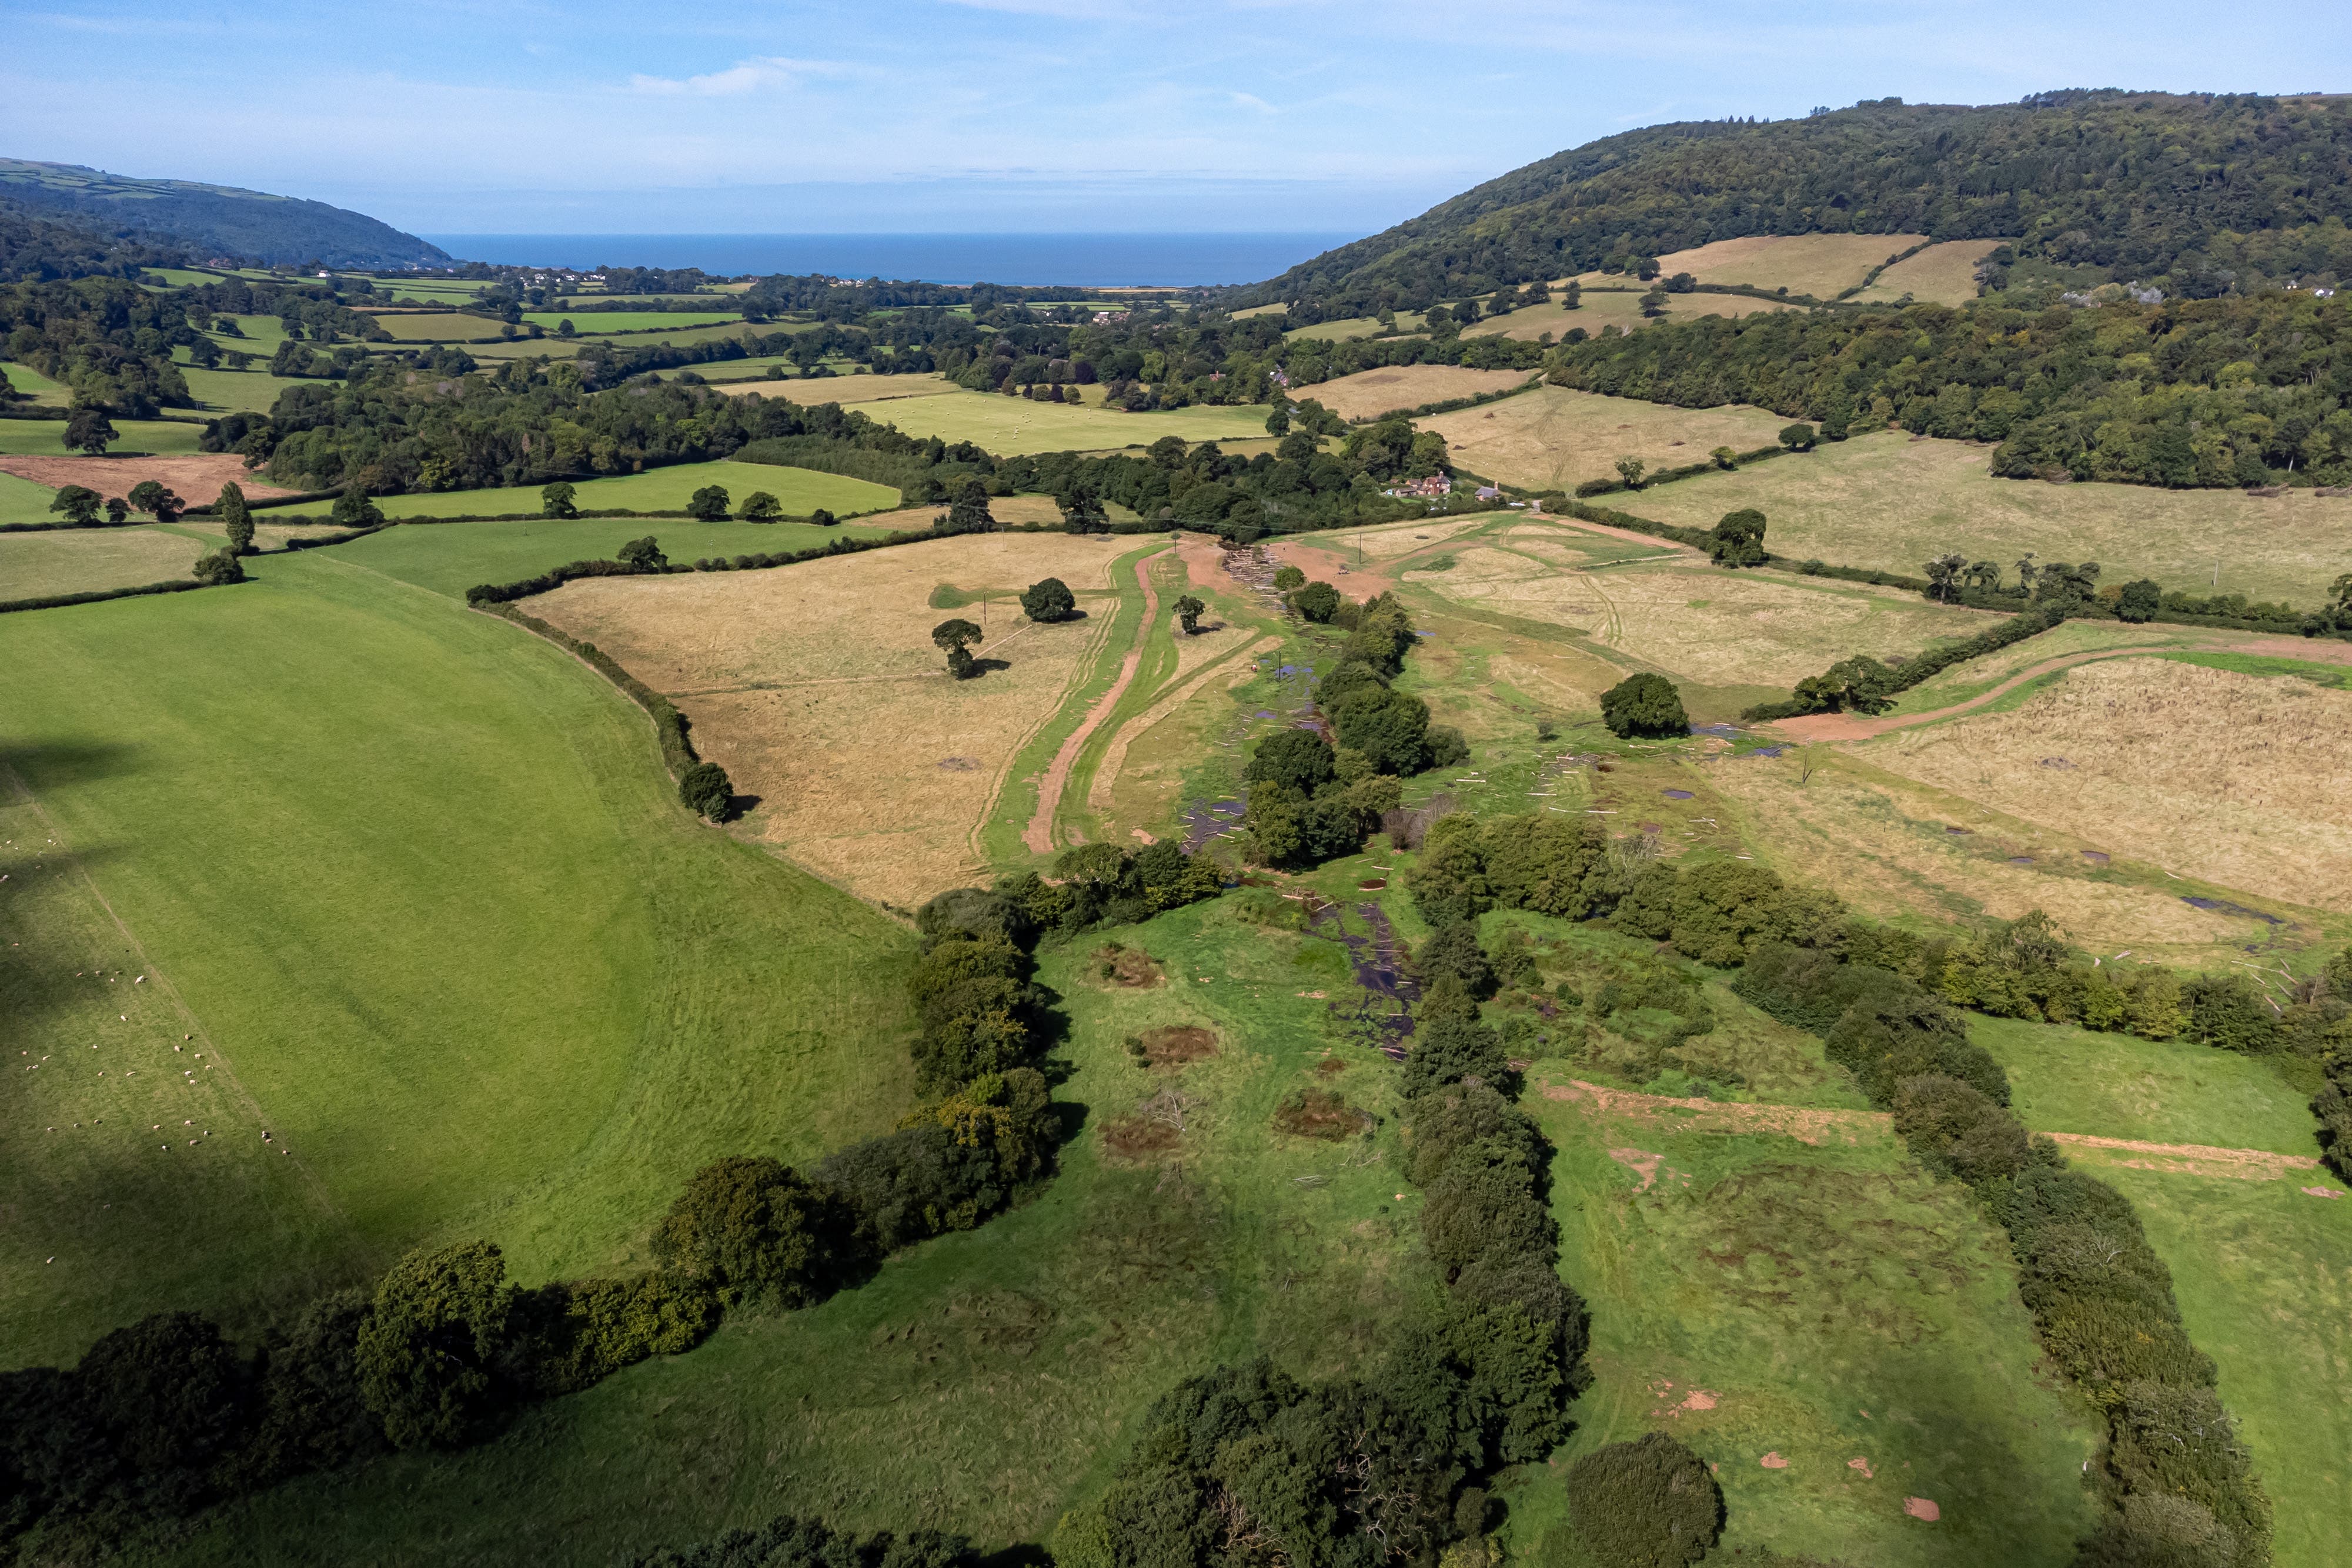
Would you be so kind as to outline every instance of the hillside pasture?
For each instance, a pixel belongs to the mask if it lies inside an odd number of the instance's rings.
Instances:
[[[149,584],[187,576],[203,547],[193,538],[155,528],[131,527],[0,534],[0,598],[17,599],[100,591]]]
[[[1687,272],[1699,283],[1745,286],[1771,290],[1785,287],[1790,294],[1809,295],[1825,301],[1863,282],[1869,270],[1927,239],[1922,235],[1816,234],[1797,236],[1760,235],[1719,241],[1657,257],[1662,277]]]
[[[713,383],[726,394],[775,397],[811,407],[832,402],[862,404],[915,397],[963,394],[965,390],[936,372],[862,376],[795,377],[746,381],[740,384]],[[731,368],[732,361],[712,368],[722,371]]]
[[[204,424],[192,419],[155,420],[113,419],[112,423],[120,438],[111,444],[108,461],[118,461],[133,455],[192,455],[197,453]],[[0,419],[0,455],[43,457],[79,455],[62,442],[68,421],[61,419]]]
[[[1764,411],[1742,407],[1691,410],[1549,386],[1490,404],[1418,420],[1417,427],[1444,434],[1450,453],[1463,467],[1493,480],[1530,488],[1571,489],[1587,480],[1616,477],[1615,462],[1621,456],[1641,457],[1653,469],[1700,461],[1717,445],[1743,451],[1771,444],[1787,421]],[[1650,497],[1612,495],[1607,502],[1638,513]]]
[[[26,455],[0,456],[0,472],[55,492],[68,485],[79,485],[108,497],[124,497],[142,482],[153,480],[175,491],[188,506],[212,503],[226,484],[238,483],[251,501],[292,496],[301,492],[262,482],[233,454],[193,454],[156,456],[111,455],[97,457],[61,454],[58,455]],[[9,517],[0,520],[57,520],[44,500],[41,518]]]
[[[2009,241],[1982,239],[1940,242],[1883,271],[1875,281],[1853,298],[1859,303],[1896,303],[1907,295],[1916,302],[1958,306],[1978,297],[1977,267],[1991,251]]]
[[[183,362],[179,367],[193,396],[207,413],[235,411],[267,413],[284,392],[295,386],[325,384],[314,379],[275,376],[259,368],[239,371],[224,369],[205,369]]]
[[[69,390],[23,363],[0,361],[0,374],[14,392],[38,403],[67,404],[70,400]]]
[[[1609,1443],[1666,1430],[1716,1467],[1729,1514],[1723,1547],[1818,1555],[1840,1562],[1930,1565],[2061,1562],[2094,1517],[2078,1476],[2096,1442],[2086,1411],[2047,1381],[2004,1239],[1959,1184],[1924,1173],[1875,1119],[1847,1116],[1833,1131],[1696,1130],[1681,1104],[1580,1092],[1555,1064],[1538,1063],[1528,1105],[1558,1148],[1552,1205],[1563,1236],[1561,1272],[1591,1306],[1594,1385],[1574,1406],[1578,1427],[1555,1466]],[[1566,1531],[1554,1483],[1512,1494],[1512,1556],[1576,1563],[1541,1535]],[[1941,1521],[1926,1530],[1904,1508],[1913,1495],[1937,1502]]]
[[[722,460],[667,465],[635,474],[575,482],[575,505],[579,509],[617,508],[639,511],[683,510],[695,491],[714,485],[725,487],[736,510],[751,493],[761,490],[776,496],[786,515],[804,517],[819,507],[843,517],[895,507],[900,499],[896,489],[858,479],[789,466]],[[541,510],[541,485],[496,489],[422,493],[378,497],[377,504],[386,516],[394,518],[534,514]]]
[[[53,524],[63,519],[51,510],[57,493],[55,489],[13,475],[0,468],[0,523],[32,523]]]
[[[513,582],[576,559],[614,559],[623,543],[652,533],[673,560],[683,563],[703,558],[789,551],[823,546],[836,536],[874,537],[882,531],[856,525],[824,529],[805,523],[750,524],[738,521],[706,523],[684,519],[600,518],[558,520],[534,518],[519,521],[404,524],[336,548],[336,559],[456,598],[476,584]],[[257,527],[257,538],[267,541],[275,530],[265,522]]]
[[[2300,489],[2265,499],[2233,490],[2164,490],[2142,486],[2000,479],[1990,474],[1990,446],[1881,432],[1729,473],[1710,473],[1610,501],[1625,510],[1680,526],[1708,528],[1728,510],[1756,507],[1770,520],[1766,547],[1785,557],[1918,575],[1927,559],[1952,551],[1997,562],[2013,584],[2015,559],[2031,550],[2042,560],[2099,560],[2105,583],[2146,577],[2198,594],[2220,590],[2311,607],[2352,561],[2352,497],[2322,497]]]
[[[699,750],[727,768],[740,793],[759,798],[743,832],[843,886],[908,907],[985,873],[978,834],[1006,789],[1013,758],[1087,679],[1121,620],[1111,567],[1135,542],[1105,537],[1018,533],[963,536],[767,571],[576,581],[530,601],[530,612],[600,647],[688,715]],[[950,584],[989,636],[978,657],[1004,664],[966,682],[950,678],[929,631],[951,612],[931,607],[933,591]],[[1087,618],[1050,626],[1030,623],[1004,599],[1046,576],[1059,577],[1076,593]]]
[[[720,309],[709,311],[603,311],[571,313],[556,310],[522,311],[522,321],[538,327],[553,336],[562,321],[570,319],[579,336],[658,331],[665,329],[687,329],[742,320],[740,311]]]
[[[2352,776],[2352,693],[2292,678],[2266,677],[2158,659],[2122,658],[2074,667],[2011,711],[1972,715],[1869,742],[1862,754],[1879,766],[2070,836],[2253,896],[2352,914],[2352,797],[2342,782]]]
[[[320,552],[257,559],[247,586],[0,617],[0,664],[12,673],[5,760],[112,915],[72,917],[112,951],[85,953],[20,894],[52,883],[14,877],[1,918],[38,923],[5,956],[16,1016],[40,1020],[37,1050],[93,1062],[86,1080],[15,1073],[5,1131],[0,1364],[73,1356],[101,1333],[165,1307],[220,1312],[237,1333],[327,1288],[359,1282],[428,1237],[495,1239],[525,1283],[623,1266],[692,1169],[716,1156],[761,1149],[797,1160],[890,1125],[908,1102],[903,974],[912,944],[897,925],[692,819],[678,807],[642,712],[572,657],[513,626]],[[174,1079],[235,1076],[242,1090],[159,1149],[142,1103],[96,1074],[101,1065]],[[205,1126],[228,1147],[302,1174],[293,1208],[187,1171]],[[105,993],[175,996],[178,1014],[90,1007],[87,957],[129,969]]]
[[[502,322],[490,317],[456,312],[380,312],[371,317],[375,325],[398,342],[467,342],[479,339],[501,338]]]
[[[1464,329],[1464,336],[1496,335],[1517,340],[1534,340],[1548,331],[1559,340],[1576,328],[1594,337],[1610,325],[1628,333],[1660,319],[1672,320],[1710,315],[1737,319],[1748,313],[1793,308],[1772,301],[1735,295],[1680,294],[1667,296],[1668,308],[1664,318],[1644,317],[1639,305],[1643,289],[1637,287],[1587,289],[1581,293],[1579,307],[1571,311],[1557,299],[1545,304],[1521,308],[1499,317],[1485,319]]]
[[[1290,392],[1295,401],[1315,401],[1345,419],[1368,419],[1390,413],[1403,413],[1423,405],[1510,391],[1526,385],[1538,372],[1513,371],[1483,371],[1454,366],[1415,365],[1366,371],[1308,386],[1293,387]]]
[[[827,382],[824,401],[836,401],[914,437],[971,442],[1000,456],[1065,451],[1094,451],[1148,445],[1163,436],[1175,435],[1189,443],[1265,437],[1265,405],[1198,405],[1179,410],[1133,413],[1096,405],[1060,404],[960,390],[937,395],[867,399],[858,396],[856,378]],[[798,382],[768,383],[795,392]]]
[[[1988,618],[1885,591],[1731,572],[1680,559],[1636,563],[1602,571],[1584,570],[1573,554],[1547,559],[1531,529],[1514,531],[1507,544],[1455,550],[1458,565],[1442,573],[1415,575],[1413,584],[1438,598],[1580,631],[1600,648],[1617,651],[1649,667],[1712,686],[1784,686],[1853,652],[1910,653],[1941,638],[1971,635]],[[1560,530],[1570,552],[1579,548],[1574,534]]]

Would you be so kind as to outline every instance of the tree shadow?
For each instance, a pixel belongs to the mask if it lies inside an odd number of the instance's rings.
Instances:
[[[1008,670],[1012,667],[1010,662],[1000,658],[990,657],[974,659],[973,673],[968,679],[977,679],[982,674],[988,672]]]
[[[0,741],[0,762],[14,770],[30,790],[50,786],[72,786],[129,772],[136,747],[120,743],[34,743],[16,744]]]
[[[736,821],[748,814],[763,803],[763,797],[754,794],[737,794],[730,795],[727,814],[723,821]]]

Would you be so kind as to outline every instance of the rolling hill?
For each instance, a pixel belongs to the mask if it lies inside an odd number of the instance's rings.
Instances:
[[[2171,294],[2215,297],[2250,269],[2265,275],[2352,268],[2352,98],[2335,96],[2171,95],[2103,90],[2053,92],[1995,107],[1908,105],[1892,98],[1788,120],[1668,123],[1603,139],[1507,172],[1385,232],[1323,254],[1267,282],[1232,292],[1232,305],[1309,301],[1318,316],[1349,316],[1484,293],[1497,287],[1576,275],[1619,258],[1658,256],[1741,236],[1832,233],[1925,235],[1938,240],[2021,238],[2018,257],[2158,282]]]
[[[203,256],[220,255],[276,264],[297,264],[315,258],[334,267],[388,267],[447,264],[452,258],[437,247],[363,214],[309,200],[188,181],[131,178],[77,165],[0,158],[0,197],[63,226],[181,245]]]

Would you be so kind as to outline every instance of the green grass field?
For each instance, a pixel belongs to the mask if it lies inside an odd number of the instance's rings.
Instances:
[[[2311,1156],[2319,1154],[2307,1092],[2297,1090],[2263,1061],[2183,1041],[2144,1041],[2128,1036],[1980,1017],[1970,1018],[1970,1037],[1994,1055],[2010,1075],[2019,1115],[2036,1131],[2080,1133],[2137,1140],[2258,1149]]]
[[[1592,1316],[1594,1387],[1578,1402],[1579,1429],[1562,1458],[1665,1428],[1718,1467],[1728,1511],[1726,1547],[1764,1547],[1860,1564],[2062,1563],[2093,1516],[2077,1473],[2096,1442],[2088,1410],[2038,1373],[2039,1353],[2002,1238],[1957,1183],[1938,1183],[1910,1163],[1891,1137],[1815,1148],[1773,1134],[1695,1134],[1534,1101],[1556,1145],[1554,1211],[1564,1234],[1562,1272],[1587,1298]],[[1512,1559],[1568,1564],[1580,1556],[1565,1540],[1558,1482],[1540,1476],[1512,1502]],[[1910,1495],[1935,1500],[1943,1517],[1929,1527],[1904,1513]],[[1628,1160],[1660,1158],[1647,1190]]]
[[[152,1074],[152,1086],[55,1070],[11,1074],[0,1166],[11,1172],[0,1280],[6,1364],[72,1356],[105,1330],[166,1306],[218,1310],[238,1329],[435,1237],[494,1236],[525,1280],[573,1275],[625,1263],[688,1173],[709,1157],[756,1148],[804,1156],[887,1126],[907,1100],[902,928],[767,855],[697,824],[675,804],[644,716],[595,674],[521,630],[328,552],[257,560],[248,586],[0,618],[0,661],[12,674],[5,761],[46,814],[33,823],[80,858],[60,868],[46,842],[31,845],[37,873],[0,907],[9,1011],[42,1021],[39,1048]],[[222,1148],[156,1150],[145,1122],[176,1121],[182,1032],[235,1084],[202,1111]],[[117,990],[159,1010],[166,983],[185,1011],[118,1022]],[[81,971],[101,956],[131,970],[97,1000]],[[17,858],[33,834],[17,810],[5,834]],[[252,1161],[302,1173],[299,1184],[252,1173]],[[84,869],[92,902],[68,907]]]
[[[572,313],[559,311],[523,311],[523,320],[539,326],[551,334],[554,333],[562,320],[571,319],[579,334],[584,336],[674,329],[683,329],[740,321],[740,312],[725,310],[674,312],[648,311],[602,311]]]
[[[173,420],[113,420],[119,438],[109,449],[109,455],[140,453],[169,455],[196,453],[204,424],[192,419]],[[66,420],[0,419],[0,455],[74,455],[63,443]]]
[[[878,1280],[809,1312],[736,1319],[689,1356],[640,1365],[579,1396],[538,1407],[497,1442],[462,1456],[409,1458],[297,1484],[220,1512],[184,1543],[140,1555],[148,1562],[269,1564],[352,1559],[491,1565],[530,1552],[566,1562],[611,1562],[792,1510],[858,1529],[953,1528],[991,1547],[1048,1537],[1059,1514],[1102,1485],[1148,1405],[1185,1375],[1263,1351],[1300,1375],[1334,1377],[1360,1370],[1412,1291],[1425,1287],[1410,1199],[1398,1205],[1393,1120],[1365,1145],[1294,1140],[1267,1124],[1281,1095],[1306,1082],[1323,1051],[1322,1003],[1297,993],[1346,983],[1337,945],[1245,925],[1221,901],[1045,952],[1041,973],[1072,1019],[1062,1097],[1089,1112],[1049,1190],[977,1231],[928,1243],[887,1263]],[[1172,1082],[1195,1103],[1177,1156],[1129,1164],[1103,1151],[1102,1124]],[[1222,1036],[1223,1055],[1177,1071],[1139,1071],[1119,1045],[1126,1032],[1166,1023],[1202,1023]],[[1179,979],[1149,990],[1106,987],[1088,956],[1105,936],[1150,951]],[[1392,1111],[1389,1064],[1355,1049],[1332,1085],[1369,1110]]]
[[[1171,434],[1190,443],[1264,437],[1266,411],[1262,405],[1199,406],[1175,411],[1137,413],[965,392],[865,404],[856,402],[853,377],[827,388],[829,396],[914,436],[971,441],[1002,455],[1074,450],[1099,450],[1147,444]]]
[[[201,549],[195,539],[159,528],[133,527],[0,534],[0,598],[17,599],[143,585],[187,576]],[[22,520],[5,514],[10,492],[0,485],[0,521]]]
[[[579,559],[612,559],[623,543],[652,533],[672,561],[685,562],[706,557],[786,551],[819,547],[834,537],[877,538],[892,530],[848,526],[825,528],[804,523],[704,523],[683,519],[587,518],[403,526],[337,548],[337,558],[440,593],[459,596],[477,583],[514,581]]]
[[[2202,594],[2219,589],[2312,607],[2347,566],[2344,540],[2352,530],[2352,498],[2319,498],[2304,490],[2266,500],[2231,490],[2166,490],[2137,486],[1998,479],[1989,473],[1990,448],[1971,443],[1919,440],[1889,431],[1826,445],[1811,455],[1761,463],[1738,472],[1705,475],[1613,499],[1629,512],[1682,526],[1712,527],[1727,511],[1752,506],[1769,517],[1768,549],[1789,557],[1918,575],[1927,559],[1950,550],[1998,562],[2013,584],[2016,559],[2030,549],[2044,560],[2098,560],[2104,583],[2150,576],[2165,586]]]
[[[62,404],[68,402],[70,395],[67,388],[22,363],[11,361],[0,361],[0,373],[14,391],[37,402]]]
[[[804,516],[819,507],[841,516],[894,508],[900,503],[896,489],[857,479],[791,467],[725,460],[664,466],[634,475],[578,482],[575,504],[579,508],[614,507],[642,511],[683,510],[694,491],[714,484],[726,488],[734,506],[761,489],[776,497],[787,515]],[[541,509],[541,486],[500,489],[426,493],[381,497],[378,504],[389,517],[417,517],[535,513]]]
[[[7,474],[0,474],[0,523],[54,522],[61,519],[49,509],[58,493],[50,487]]]
[[[184,364],[179,367],[191,392],[207,411],[244,411],[266,413],[283,392],[299,384],[320,385],[319,381],[270,375],[263,367],[238,372],[224,369],[208,370]]]

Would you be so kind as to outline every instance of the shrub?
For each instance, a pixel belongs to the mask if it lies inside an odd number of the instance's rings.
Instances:
[[[1335,700],[1318,700],[1339,746],[1363,754],[1380,772],[1406,776],[1422,771],[1429,761],[1429,708],[1421,699],[1383,685],[1360,685]]]
[[[1500,1034],[1470,1018],[1452,1017],[1431,1018],[1424,1015],[1417,1028],[1401,1081],[1402,1091],[1414,1099],[1453,1083],[1474,1079],[1508,1096],[1517,1096],[1517,1075],[1511,1071]]]
[[[357,1333],[355,1358],[362,1397],[394,1448],[407,1449],[457,1447],[473,1436],[498,1403],[494,1370],[509,1343],[516,1292],[505,1281],[502,1255],[495,1245],[476,1241],[408,1254],[387,1273],[373,1293],[373,1310]]]
[[[214,586],[243,582],[247,576],[233,549],[205,553],[199,557],[193,569],[193,575],[203,583]]]
[[[566,481],[553,481],[541,488],[541,515],[548,518],[567,519],[578,517],[575,486]]]
[[[1453,977],[1472,998],[1482,1000],[1493,995],[1496,981],[1479,942],[1476,924],[1465,920],[1443,926],[1426,941],[1414,961],[1424,981],[1433,981],[1442,976]]]
[[[1308,583],[1289,594],[1289,601],[1307,621],[1318,623],[1328,623],[1341,602],[1341,596],[1332,585],[1318,580]]]
[[[1768,559],[1763,542],[1767,528],[1766,515],[1754,508],[1742,508],[1727,514],[1711,531],[1708,540],[1709,557],[1718,565],[1732,567],[1761,566]]]
[[[616,559],[622,563],[641,571],[659,571],[667,566],[667,560],[654,537],[649,536],[624,543],[616,552]]]
[[[1268,737],[1258,745],[1243,776],[1247,785],[1270,780],[1308,796],[1335,777],[1336,765],[1333,748],[1318,731],[1288,728]]]
[[[1285,565],[1277,569],[1272,583],[1277,592],[1287,594],[1304,586],[1307,580],[1302,570],[1295,566]]]
[[[315,1301],[286,1332],[268,1337],[261,1350],[254,1433],[235,1456],[226,1480],[235,1490],[255,1490],[299,1474],[332,1468],[383,1449],[384,1435],[362,1399],[357,1343],[373,1311],[367,1292],[348,1290]]]
[[[1816,443],[1816,432],[1811,424],[1792,423],[1780,429],[1778,439],[1782,446],[1792,452],[1804,452],[1812,450]]]
[[[824,1299],[854,1262],[854,1218],[838,1196],[768,1156],[730,1156],[708,1165],[696,1173],[652,1235],[652,1251],[661,1265],[699,1281],[729,1302],[754,1301],[797,1308]]]
[[[1024,613],[1031,620],[1039,622],[1056,622],[1073,619],[1077,612],[1074,595],[1066,583],[1056,578],[1048,578],[1033,585],[1019,596]]]
[[[949,1091],[982,1075],[1028,1064],[1033,1047],[1026,1018],[1037,997],[1027,982],[1028,957],[1003,936],[956,932],[944,936],[919,959],[909,983],[920,1030],[914,1051],[919,1086],[927,1093]]]
[[[335,502],[331,511],[332,521],[339,526],[350,528],[372,528],[382,524],[385,519],[365,488],[355,485],[345,489]]]
[[[1682,1568],[1705,1557],[1718,1539],[1725,1517],[1721,1492],[1703,1459],[1665,1433],[1653,1432],[1635,1441],[1610,1445],[1580,1458],[1570,1469],[1567,1484],[1569,1510],[1577,1534],[1602,1568]]]
[[[723,821],[730,812],[733,796],[730,780],[721,766],[707,761],[698,761],[685,770],[679,780],[678,792],[681,802],[705,819],[713,821]]]
[[[1690,728],[1677,688],[1662,675],[1645,672],[1632,676],[1603,693],[1600,702],[1606,727],[1621,737],[1684,736]]]
[[[886,1531],[863,1539],[835,1532],[817,1521],[781,1516],[756,1529],[739,1529],[724,1532],[709,1542],[680,1549],[657,1552],[634,1560],[633,1568],[976,1568],[981,1559],[966,1539],[923,1529],[898,1537]]]
[[[763,523],[775,521],[782,514],[781,502],[773,494],[762,490],[753,492],[745,498],[740,508],[740,516],[744,520]]]

